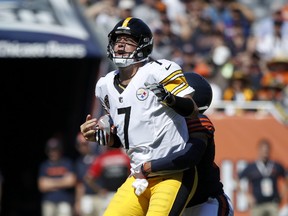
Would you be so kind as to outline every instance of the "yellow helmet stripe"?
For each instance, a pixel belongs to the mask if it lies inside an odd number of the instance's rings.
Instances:
[[[132,18],[133,17],[127,17],[123,22],[122,27],[127,27],[129,22]]]

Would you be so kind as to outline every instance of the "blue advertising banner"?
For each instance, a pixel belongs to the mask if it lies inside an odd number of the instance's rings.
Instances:
[[[77,3],[69,0],[0,0],[0,58],[78,58],[101,57],[104,53],[86,19],[83,15]]]

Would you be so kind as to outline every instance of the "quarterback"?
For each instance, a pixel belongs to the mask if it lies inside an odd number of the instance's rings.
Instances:
[[[131,175],[118,190],[108,206],[104,216],[168,216],[181,216],[188,202],[192,198],[197,186],[197,171],[195,167],[188,169],[167,170],[163,172],[150,173],[147,177],[143,171],[143,164],[148,161],[156,160],[184,149],[189,139],[188,131],[185,118],[198,115],[198,108],[192,97],[195,90],[188,85],[180,66],[174,62],[165,59],[155,60],[149,58],[153,48],[153,38],[150,28],[141,20],[132,16],[118,22],[109,34],[108,56],[119,69],[109,72],[106,76],[99,79],[96,85],[95,94],[100,100],[109,118],[101,122],[89,115],[80,127],[82,133],[87,140],[96,141],[100,144],[125,148],[131,162]]]

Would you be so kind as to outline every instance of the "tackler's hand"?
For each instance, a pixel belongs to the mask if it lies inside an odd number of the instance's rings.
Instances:
[[[167,91],[163,85],[164,84],[155,83],[151,84],[147,82],[143,83],[145,84],[146,88],[154,93],[157,97],[159,102],[162,102],[170,106],[172,106],[174,104],[175,100],[174,96],[170,93],[172,92]]]

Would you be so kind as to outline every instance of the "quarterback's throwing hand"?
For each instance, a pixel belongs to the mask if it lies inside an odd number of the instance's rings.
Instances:
[[[171,106],[174,101],[174,96],[168,91],[165,88],[162,84],[156,83],[151,84],[147,82],[144,83],[145,87],[154,93],[157,97],[159,102],[163,102]]]
[[[82,134],[87,141],[93,141],[91,142],[95,141],[93,142],[97,141],[95,139],[95,134],[96,132],[95,127],[97,123],[97,119],[96,118],[92,118],[92,117],[89,113],[86,118],[86,121],[80,126],[80,130]]]

